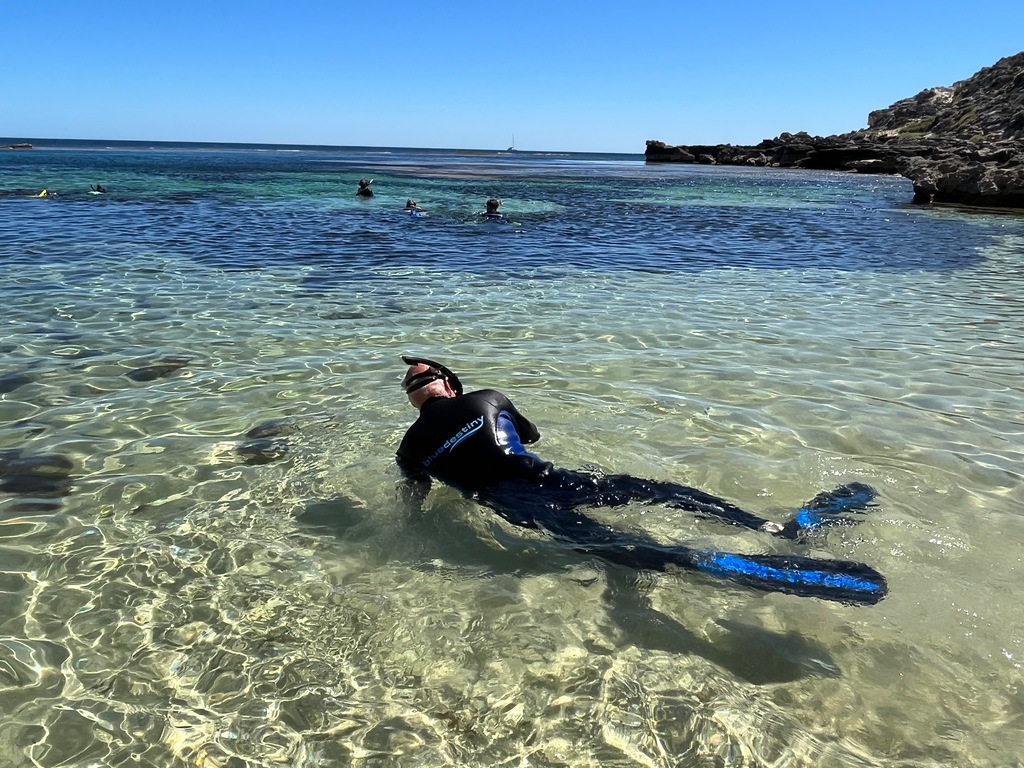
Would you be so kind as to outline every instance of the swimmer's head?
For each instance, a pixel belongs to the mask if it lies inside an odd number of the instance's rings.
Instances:
[[[493,198],[489,198],[486,203],[486,212],[495,212],[501,206],[503,201],[499,199]]]
[[[402,386],[410,401],[415,407],[419,408],[427,401],[436,397],[454,397],[462,394],[463,388],[457,376],[446,367],[432,360],[413,358],[403,356],[403,361],[410,365],[403,379]]]

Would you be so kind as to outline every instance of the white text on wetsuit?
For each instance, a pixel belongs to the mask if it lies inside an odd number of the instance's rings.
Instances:
[[[442,453],[447,450],[452,450],[462,441],[483,427],[484,417],[480,416],[468,423],[449,439],[432,454],[423,461],[423,466],[428,467]]]

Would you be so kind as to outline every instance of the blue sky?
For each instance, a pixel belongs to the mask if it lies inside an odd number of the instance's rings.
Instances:
[[[973,6],[963,2],[900,0],[847,2],[589,3],[566,1],[398,3],[379,0],[304,3],[216,0],[174,2],[53,0],[20,2],[0,1],[0,136],[23,137],[475,148],[506,148],[513,138],[523,150],[642,152],[646,138],[672,143],[754,143],[788,130],[824,135],[865,127],[867,113],[931,86],[948,85],[1024,48],[1024,1],[996,0]]]

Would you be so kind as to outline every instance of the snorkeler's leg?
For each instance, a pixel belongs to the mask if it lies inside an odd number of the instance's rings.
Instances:
[[[877,493],[872,487],[863,483],[854,482],[820,494],[798,510],[795,516],[785,525],[758,517],[716,497],[698,490],[672,484],[656,484],[669,493],[676,492],[676,497],[657,497],[653,500],[708,516],[716,517],[736,525],[766,532],[778,537],[799,540],[805,537],[811,532],[829,526],[854,524],[859,521],[849,515],[866,513]]]
[[[775,534],[782,530],[782,525],[750,513],[720,498],[694,488],[671,482],[649,480],[626,475],[605,475],[597,478],[598,494],[592,502],[598,506],[617,506],[635,501],[664,504],[671,507],[685,510],[702,517],[712,517],[733,525]]]
[[[501,483],[499,493],[480,494],[479,499],[509,522],[524,527],[541,529],[580,552],[631,568],[663,571],[673,566],[701,571],[707,574],[757,588],[854,604],[872,604],[883,598],[887,591],[884,576],[864,564],[784,555],[746,555],[694,549],[681,545],[664,545],[639,532],[617,530],[592,519],[579,512],[566,502],[595,504],[595,498],[569,487],[544,488],[533,483]],[[621,493],[613,500],[606,495],[606,502],[624,503],[628,500]],[[631,497],[638,500],[654,500],[662,498],[649,494]],[[701,504],[717,505],[703,496],[697,492]],[[713,514],[715,509],[698,511]]]
[[[478,493],[475,498],[511,524],[526,528],[543,530],[559,539],[576,546],[596,546],[653,544],[654,540],[641,533],[626,533],[594,520],[575,508],[585,506],[617,506],[631,500],[621,493],[613,501],[602,494],[598,477],[587,474],[555,469],[533,480],[509,480]]]
[[[663,504],[688,511],[703,517],[713,517],[728,523],[790,539],[801,540],[811,532],[824,527],[854,523],[859,521],[849,515],[867,512],[877,494],[872,487],[863,483],[854,482],[820,494],[798,510],[794,518],[784,525],[752,514],[720,498],[694,488],[674,483],[642,479],[626,475],[598,476],[594,481],[599,491],[585,502],[598,506],[616,506],[635,501],[644,501]]]
[[[885,577],[863,563],[785,555],[750,555],[691,548],[684,545],[664,545],[638,532],[617,530],[600,523],[573,509],[559,509],[548,505],[542,509],[535,508],[529,517],[533,527],[543,529],[578,552],[598,557],[609,562],[635,569],[664,571],[674,567],[700,571],[708,575],[763,590],[836,601],[848,604],[873,604],[882,599],[887,591]]]
[[[806,537],[809,533],[824,527],[853,524],[859,520],[847,516],[851,514],[863,514],[870,508],[877,493],[870,485],[854,482],[839,487],[831,491],[820,493],[798,511],[777,535],[786,538],[799,540]]]

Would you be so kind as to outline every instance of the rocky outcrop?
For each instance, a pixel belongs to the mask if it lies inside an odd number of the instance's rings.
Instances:
[[[913,182],[915,202],[943,202],[989,206],[1024,207],[1024,52],[1004,59],[953,86],[930,88],[868,115],[868,128],[844,134],[824,137],[786,133],[753,146],[671,146],[659,141],[648,141],[645,156],[648,162],[699,162],[723,164],[837,170],[864,173],[900,173]]]
[[[924,90],[915,96],[897,102],[887,108],[873,111],[868,116],[868,127],[870,131],[892,131],[896,132],[917,130],[922,132],[932,124],[936,116],[953,101],[954,91],[953,87],[938,87]]]
[[[901,164],[900,172],[913,183],[915,203],[943,202],[982,206],[1024,208],[1024,145],[1020,142],[1002,142],[986,146],[971,145],[949,146],[936,150],[927,156],[906,158]]]
[[[868,139],[856,134],[825,137],[812,136],[802,132],[795,134],[785,133],[774,139],[767,139],[755,146],[713,145],[673,147],[658,141],[648,141],[645,156],[648,162],[702,162],[729,165],[763,166],[852,171],[866,173],[895,173],[899,171],[899,162],[906,154],[925,155],[931,148],[925,144],[897,146],[885,140]]]

